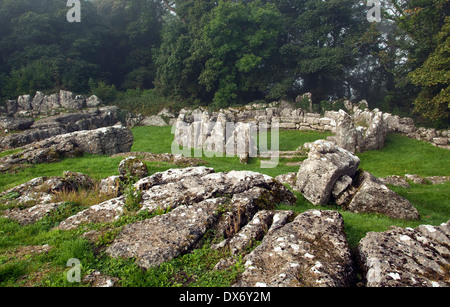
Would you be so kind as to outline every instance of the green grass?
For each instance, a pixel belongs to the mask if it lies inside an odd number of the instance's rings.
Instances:
[[[125,224],[138,221],[150,217],[130,212],[114,223],[95,225],[91,225],[87,228],[68,231],[52,230],[55,225],[72,213],[83,209],[75,204],[68,204],[61,211],[32,225],[22,226],[13,221],[0,217],[0,286],[87,286],[82,283],[68,283],[65,276],[69,268],[65,266],[68,259],[75,258],[82,260],[82,276],[96,270],[120,278],[119,286],[229,286],[243,269],[240,259],[230,269],[222,271],[213,270],[214,265],[222,258],[228,256],[211,249],[210,245],[214,243],[214,236],[206,236],[198,249],[169,261],[158,267],[144,271],[137,267],[132,260],[112,258],[106,255],[105,248]],[[411,184],[411,188],[390,187],[395,191],[406,198],[417,208],[421,215],[420,221],[407,221],[391,219],[385,216],[374,214],[358,214],[344,211],[332,205],[318,207],[311,204],[300,194],[295,192],[298,200],[295,207],[280,205],[278,209],[289,209],[300,213],[312,208],[340,211],[344,219],[346,234],[351,248],[355,248],[360,240],[370,231],[384,231],[393,225],[401,227],[416,227],[421,224],[437,225],[450,219],[450,182],[438,185],[429,185]],[[450,175],[450,152],[400,135],[389,135],[383,150],[366,152],[358,155],[362,161],[360,167],[379,177],[391,175],[417,174],[421,176]],[[19,170],[13,174],[0,174],[0,190],[4,190],[39,176],[62,176],[63,171],[68,170],[85,173],[98,180],[105,177],[118,174],[117,167],[122,158],[112,158],[105,156],[85,155],[79,158],[67,159],[57,163],[34,165]],[[287,172],[297,172],[300,167],[287,165],[288,162],[300,161],[305,158],[280,159],[277,168],[265,169],[260,168],[261,158],[251,158],[248,165],[240,164],[238,157],[208,157],[201,155],[207,166],[214,168],[217,172],[235,170],[250,170],[267,174],[274,177]],[[170,152],[173,139],[170,127],[134,127],[133,132],[135,141],[131,151],[146,151],[156,153]],[[287,151],[295,150],[304,143],[324,138],[330,134],[316,132],[280,131],[280,150]],[[17,252],[22,246],[48,244],[54,248],[46,254],[19,256]],[[150,174],[178,166],[165,162],[147,162]],[[100,230],[104,231],[98,244],[94,245],[82,237],[83,233],[92,230]]]
[[[384,148],[376,151],[369,151],[359,154],[361,161],[360,167],[370,172],[378,177],[384,177],[388,175],[394,175],[417,174],[421,176],[446,176],[450,175],[450,151],[445,149],[439,148],[425,142],[416,140],[397,134],[388,134]]]

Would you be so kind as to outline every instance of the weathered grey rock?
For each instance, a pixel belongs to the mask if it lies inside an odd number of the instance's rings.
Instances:
[[[388,132],[398,132],[399,123],[400,117],[397,115],[393,115],[389,113],[384,113],[383,116],[383,120],[387,126]]]
[[[341,110],[339,112],[339,117],[336,123],[336,135],[335,137],[336,145],[342,148],[351,152],[356,152],[357,138],[355,126],[351,117],[345,111]]]
[[[279,175],[275,178],[275,179],[284,184],[288,184],[291,188],[296,188],[297,173],[293,172],[285,174]]]
[[[174,118],[176,117],[174,113],[170,112],[170,110],[166,108],[162,108],[164,109],[160,111],[157,115],[162,116],[168,118]]]
[[[407,200],[388,188],[372,175],[363,170],[355,180],[356,184],[349,190],[347,195],[343,196],[344,202],[341,198],[336,202],[341,204],[347,210],[358,213],[368,212],[384,214],[385,215],[392,218],[403,219],[420,219],[419,211]]]
[[[82,173],[64,172],[64,177],[38,177],[28,182],[8,190],[0,194],[4,198],[9,199],[2,204],[8,206],[12,206],[12,209],[7,209],[2,216],[18,221],[22,225],[28,225],[37,222],[58,208],[63,202],[54,202],[54,195],[59,192],[63,192],[77,191],[81,189],[90,189],[94,187],[95,183],[92,178]]]
[[[366,285],[370,287],[429,287],[450,286],[450,221],[439,226],[422,225],[414,229],[394,227],[386,232],[369,232],[360,242],[357,248],[361,266],[365,276]]]
[[[426,184],[427,182],[424,178],[416,174],[405,174],[405,178],[408,180],[412,181],[413,183],[420,184]]]
[[[126,180],[134,179],[137,180],[142,178],[147,177],[148,173],[147,165],[139,159],[136,158],[131,156],[126,158],[120,162],[118,169],[119,170],[119,174]]]
[[[440,184],[444,183],[448,181],[450,181],[450,176],[432,176],[424,178],[430,182],[430,183],[434,185],[435,184]]]
[[[34,164],[54,162],[66,157],[75,157],[85,153],[104,155],[106,154],[110,155],[122,152],[130,151],[133,141],[133,136],[130,130],[120,125],[110,127],[106,127],[93,130],[78,131],[55,136],[51,137],[39,142],[22,147],[23,151],[0,159],[0,164],[20,164],[27,163]]]
[[[59,95],[57,94],[54,94],[50,95],[45,95],[40,103],[40,105],[35,109],[33,106],[34,111],[36,111],[40,113],[46,113],[50,111],[61,107],[61,106],[59,102]]]
[[[39,112],[40,107],[43,100],[45,96],[43,92],[37,91],[32,101],[31,102],[31,106],[34,111]]]
[[[406,181],[405,177],[396,175],[391,175],[384,178],[378,178],[378,179],[382,184],[389,185],[387,184],[391,185],[398,186],[406,188],[410,188],[410,186],[408,182]]]
[[[34,122],[28,130],[22,132],[9,135],[0,139],[0,150],[7,150],[19,147],[43,140],[53,136],[83,130],[90,130],[115,125],[118,121],[118,113],[119,109],[116,107],[106,107],[98,109],[92,109],[76,113],[71,113],[48,117]]]
[[[137,258],[136,263],[143,268],[147,268],[158,265],[192,249],[193,245],[197,242],[219,217],[218,210],[218,206],[224,204],[224,200],[220,198],[210,199],[189,206],[183,205],[176,208],[170,212],[141,222],[130,224],[124,227],[120,235],[114,241],[107,250],[108,254],[114,257]]]
[[[338,179],[335,184],[332,190],[332,195],[334,198],[338,198],[352,183],[353,179],[349,176],[348,175],[344,175]]]
[[[383,118],[383,113],[376,109],[370,112],[368,111],[362,111],[358,109],[352,116],[348,115],[345,111],[341,110],[339,112],[339,117],[336,122],[336,133],[335,140],[337,145],[351,152],[363,152],[369,150],[376,150],[381,149],[384,145],[386,136],[388,129],[384,123]]]
[[[295,196],[283,186],[268,176],[251,172],[214,173],[214,169],[203,167],[193,167],[182,169],[173,169],[144,178],[133,184],[142,193],[141,210],[153,212],[159,210],[165,211],[174,209],[181,205],[194,206],[200,202],[223,195],[231,197],[231,203],[240,204],[240,208],[247,208],[244,213],[238,210],[231,210],[221,219],[222,231],[229,234],[233,233],[234,225],[238,230],[250,220],[260,207],[269,206],[282,202],[286,204],[295,204]],[[63,229],[73,229],[84,223],[103,222],[111,222],[120,217],[124,212],[125,198],[121,196],[84,210],[62,222],[59,227]],[[228,197],[219,209],[222,210],[229,201]]]
[[[102,103],[102,102],[96,95],[92,95],[86,99],[86,105],[88,108],[92,108],[100,106]]]
[[[17,112],[18,110],[18,104],[16,100],[7,100],[6,103],[6,113],[11,114],[13,114]]]
[[[283,226],[266,235],[259,246],[244,258],[245,266],[245,271],[239,278],[235,286],[244,287],[256,287],[260,286],[279,287],[315,286],[324,287],[342,287],[351,286],[354,273],[351,255],[344,231],[343,217],[336,211],[309,210],[296,217],[294,221]]]
[[[80,95],[75,96],[72,92],[68,91],[61,90],[59,93],[59,100],[60,104],[63,108],[70,109],[74,109],[78,110],[84,108],[82,107],[86,107],[86,99],[84,96],[80,96]]]
[[[329,201],[333,188],[338,180],[345,175],[352,177],[356,172],[360,162],[359,158],[348,151],[336,146],[330,142],[323,140],[319,140],[313,143],[306,144],[311,148],[307,158],[301,165],[297,176],[297,189],[303,193],[303,196],[315,205],[324,205]]]
[[[167,122],[160,116],[158,115],[152,115],[154,116],[149,116],[145,117],[141,122],[140,120],[140,125],[145,126],[160,126],[160,127],[164,126],[168,126]]]
[[[283,185],[276,181],[271,177],[261,174],[248,171],[231,171],[227,173],[216,173],[210,168],[198,167],[179,170],[170,170],[166,172],[156,174],[141,180],[136,183],[136,187],[146,187],[142,197],[142,210],[148,210],[153,211],[159,208],[165,209],[169,208],[173,208],[180,204],[190,204],[210,198],[216,195],[232,195],[241,193],[252,190],[252,188],[261,188],[267,191],[264,196],[267,201],[271,200],[275,203],[284,202],[287,204],[295,204],[295,197]]]
[[[159,154],[152,153],[146,152],[130,152],[126,153],[121,153],[110,156],[113,157],[128,157],[133,156],[138,157],[141,161],[167,162],[181,166],[186,167],[193,166],[197,166],[207,164],[207,162],[199,158],[187,157],[180,154],[163,153]]]
[[[99,192],[102,194],[111,195],[115,195],[116,197],[120,196],[123,191],[123,184],[121,178],[121,176],[110,176],[106,178],[105,178],[100,181],[99,188]]]
[[[142,191],[141,210],[153,211],[158,210],[171,211],[163,215],[134,224],[127,225],[107,250],[110,255],[117,257],[137,258],[138,265],[147,268],[164,262],[192,249],[208,229],[214,229],[227,238],[234,235],[251,220],[258,211],[265,209],[273,209],[276,203],[295,204],[295,197],[283,185],[266,175],[245,171],[241,172],[215,173],[210,169],[203,167],[169,170],[140,180],[134,186]]]
[[[125,199],[124,195],[116,198],[111,199],[99,204],[90,207],[68,218],[60,223],[55,229],[68,230],[75,229],[80,226],[84,224],[91,223],[105,223],[112,222],[119,218],[124,212]]]
[[[226,248],[230,251],[232,255],[236,255],[244,253],[246,249],[252,246],[254,242],[262,240],[265,235],[287,223],[289,218],[294,215],[294,211],[276,211],[260,210],[253,216],[252,220],[233,236],[218,244],[215,248]]]
[[[62,203],[45,203],[41,204],[35,205],[33,207],[27,208],[21,210],[16,208],[14,209],[10,209],[6,210],[2,216],[16,221],[22,225],[28,225],[33,224],[37,222],[43,218],[47,216],[52,212],[56,210]]]
[[[32,110],[32,106],[31,103],[32,99],[30,95],[21,95],[23,96],[19,96],[17,101],[18,105],[18,112],[24,111],[28,111]]]
[[[448,144],[448,140],[450,140],[446,137],[434,137],[436,138],[432,138],[432,142],[438,145],[446,145]]]
[[[15,130],[25,130],[31,127],[31,125],[34,123],[34,119],[30,118],[17,118],[11,117],[7,116],[9,117],[0,117],[0,129]]]

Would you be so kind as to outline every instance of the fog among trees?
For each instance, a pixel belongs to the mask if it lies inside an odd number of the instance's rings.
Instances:
[[[142,104],[158,102],[163,109],[164,102],[172,101],[179,106],[201,105],[216,108],[283,99],[294,101],[297,95],[311,91],[314,105],[340,99],[367,100],[370,107],[403,115],[412,116],[422,124],[448,128],[450,96],[450,0],[381,0],[381,22],[367,21],[367,13],[371,8],[362,0],[250,0],[244,1],[174,0],[103,0],[81,1],[81,22],[67,22],[67,0],[0,0],[0,97],[2,102],[24,94],[32,94],[38,90],[50,93],[63,89],[82,94],[96,93],[107,102],[131,99],[141,99]]]

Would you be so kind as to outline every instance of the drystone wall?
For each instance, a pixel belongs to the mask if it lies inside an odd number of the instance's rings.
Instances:
[[[255,130],[262,126],[270,128],[274,122],[282,129],[328,131],[336,135],[329,139],[339,146],[352,152],[360,152],[379,149],[383,147],[387,133],[399,133],[412,138],[428,142],[435,146],[450,150],[450,130],[438,130],[431,128],[416,127],[412,118],[405,118],[375,109],[370,110],[366,101],[362,101],[357,104],[353,104],[346,99],[345,108],[338,111],[325,111],[323,115],[294,107],[290,103],[283,101],[266,104],[253,104],[238,108],[230,107],[226,109],[222,109],[217,112],[209,113],[206,108],[200,108],[193,110],[182,109],[178,117],[164,109],[164,117],[162,114],[152,117],[152,121],[148,120],[141,123],[145,125],[156,121],[159,126],[163,117],[167,118],[166,125],[176,124],[175,140],[180,140],[183,145],[190,144],[185,139],[176,138],[184,133],[179,132],[178,128],[194,124],[199,126],[195,129],[209,125],[217,119],[222,119],[232,123],[250,123]],[[190,140],[191,148],[203,143]]]

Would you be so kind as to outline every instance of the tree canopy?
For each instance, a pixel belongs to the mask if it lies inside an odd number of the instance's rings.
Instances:
[[[161,97],[191,104],[208,105],[217,108],[254,102],[283,99],[294,100],[297,95],[311,91],[314,104],[337,99],[367,100],[371,107],[402,114],[412,114],[425,123],[433,125],[449,126],[449,0],[382,0],[382,22],[371,23],[365,18],[370,7],[362,0],[217,0],[81,0],[81,22],[69,23],[65,17],[69,9],[66,0],[0,0],[0,97],[2,101],[27,93],[65,89],[79,93],[102,92],[110,100],[114,100],[116,91],[151,90]]]

